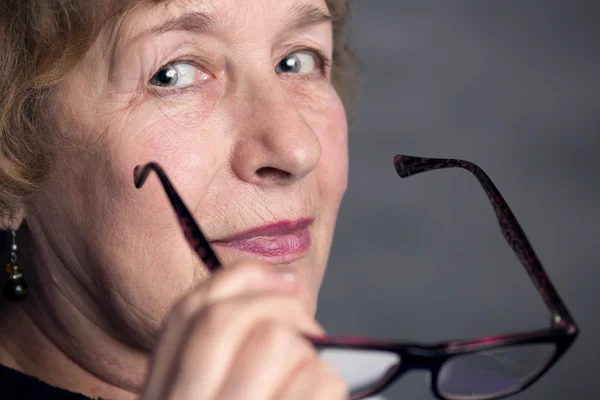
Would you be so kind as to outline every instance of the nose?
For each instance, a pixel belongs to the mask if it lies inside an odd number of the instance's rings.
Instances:
[[[241,103],[246,105],[240,108],[238,135],[232,156],[232,167],[237,176],[244,181],[262,187],[271,187],[279,185],[288,185],[305,177],[317,166],[321,155],[321,146],[319,138],[308,123],[291,94],[277,75],[273,74],[268,79],[264,77],[261,81],[247,84],[241,92]]]

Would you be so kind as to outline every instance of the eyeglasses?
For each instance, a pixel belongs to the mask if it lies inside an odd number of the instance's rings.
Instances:
[[[495,212],[504,237],[521,262],[552,315],[549,328],[513,334],[485,337],[473,340],[450,341],[431,344],[379,341],[358,337],[337,337],[309,338],[321,356],[338,368],[350,391],[351,400],[362,399],[379,393],[408,371],[416,369],[427,370],[431,375],[431,390],[436,398],[446,400],[487,400],[504,398],[520,392],[533,384],[563,356],[577,337],[579,330],[571,315],[552,284],[513,213],[493,183],[480,167],[467,161],[452,159],[425,158],[397,155],[394,159],[395,170],[402,179],[422,172],[455,167],[465,169],[473,174],[482,186]],[[142,187],[151,170],[156,172],[173,207],[186,239],[211,272],[221,268],[220,262],[188,210],[159,165],[152,162],[134,170],[134,183],[137,188]]]

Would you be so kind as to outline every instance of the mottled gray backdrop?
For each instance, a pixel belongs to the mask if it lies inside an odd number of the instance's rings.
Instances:
[[[537,384],[514,399],[600,399],[600,320],[598,287],[600,283],[600,74],[600,1],[539,0],[479,1],[369,0],[355,3],[352,30],[353,45],[364,63],[359,72],[357,109],[350,140],[350,183],[339,218],[333,250],[320,299],[318,318],[331,333],[365,335],[378,338],[430,341],[503,333],[548,326],[549,317],[531,282],[501,236],[494,214],[476,180],[464,170],[443,170],[401,180],[394,172],[392,161],[394,154],[463,158],[475,162],[490,175],[517,216],[552,279],[583,331],[569,353]],[[390,399],[431,399],[424,374],[416,372],[405,377],[385,394]]]

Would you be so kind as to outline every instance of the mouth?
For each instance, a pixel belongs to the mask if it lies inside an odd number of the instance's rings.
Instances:
[[[251,254],[258,257],[262,261],[272,264],[285,264],[293,262],[305,256],[310,249],[311,243],[310,233],[308,228],[315,218],[304,218],[296,221],[281,221],[235,234],[226,238],[213,241],[210,243],[217,246],[236,250]]]

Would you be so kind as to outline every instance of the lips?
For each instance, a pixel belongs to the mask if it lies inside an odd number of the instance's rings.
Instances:
[[[218,246],[229,248],[244,252],[253,254],[267,262],[280,263],[289,263],[305,256],[309,251],[311,244],[310,234],[308,228],[314,220],[313,218],[306,218],[295,221],[282,221],[235,234],[227,238],[214,241],[212,243]]]

